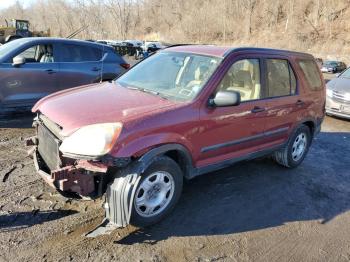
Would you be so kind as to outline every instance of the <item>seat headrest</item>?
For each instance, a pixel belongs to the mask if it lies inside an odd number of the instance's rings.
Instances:
[[[199,81],[203,80],[204,77],[207,72],[208,72],[209,68],[207,66],[201,65],[203,66],[199,66],[195,71],[195,72],[194,76],[195,80]]]

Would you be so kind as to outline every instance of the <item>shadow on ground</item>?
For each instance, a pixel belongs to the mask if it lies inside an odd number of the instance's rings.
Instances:
[[[301,221],[317,220],[320,224],[326,223],[336,216],[350,209],[350,176],[349,172],[350,140],[350,133],[329,133],[323,132],[316,138],[305,161],[296,169],[287,169],[279,166],[269,159],[262,159],[238,164],[229,168],[196,178],[186,183],[182,197],[175,211],[161,223],[145,229],[139,229],[114,243],[119,244],[130,245],[136,243],[146,243],[153,244],[173,236],[199,236],[232,234],[280,226],[286,223]]]
[[[77,211],[69,210],[61,210],[43,211],[35,210],[31,212],[17,212],[9,214],[0,215],[0,232],[6,232],[30,227],[39,224],[50,221],[55,220],[77,213]]]

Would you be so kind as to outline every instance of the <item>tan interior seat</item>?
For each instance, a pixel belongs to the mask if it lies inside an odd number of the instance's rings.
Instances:
[[[242,101],[243,100],[249,100],[251,97],[253,90],[253,84],[250,72],[245,70],[240,70],[234,74],[232,85],[226,90],[231,90],[240,92]]]
[[[208,73],[209,68],[206,66],[199,66],[194,72],[194,80],[190,81],[186,86],[186,88],[191,88],[196,85],[201,85],[206,79],[205,80],[206,76],[205,78],[207,71]]]

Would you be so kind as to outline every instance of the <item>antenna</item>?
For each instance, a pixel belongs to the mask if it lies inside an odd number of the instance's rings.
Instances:
[[[84,26],[75,31],[71,34],[66,37],[66,38],[70,39],[74,37],[85,30],[86,28],[87,30],[88,26]]]
[[[103,74],[104,66],[104,60],[105,54],[104,49],[105,51],[105,45],[103,45],[102,54],[102,63],[100,73],[100,83],[102,83]]]

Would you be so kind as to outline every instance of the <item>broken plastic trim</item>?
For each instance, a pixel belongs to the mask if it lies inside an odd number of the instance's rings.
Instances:
[[[106,212],[105,217],[102,223],[93,230],[89,232],[84,236],[89,237],[95,237],[101,235],[110,234],[114,229],[126,227],[130,221],[134,198],[135,192],[141,178],[139,174],[135,173],[134,174],[130,174],[121,177],[117,177],[112,184],[110,184],[107,190],[106,199],[104,206]]]
[[[135,174],[130,174],[123,177],[116,178],[112,184],[108,187],[107,192],[107,196],[105,205],[106,213],[106,217],[110,222],[114,224],[118,227],[124,227],[129,224],[131,215],[133,202],[136,189],[141,178],[139,174],[133,173]]]

